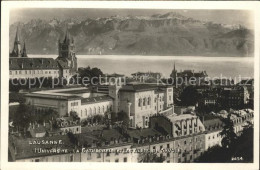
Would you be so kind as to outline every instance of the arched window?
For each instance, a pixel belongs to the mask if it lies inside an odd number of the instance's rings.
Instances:
[[[141,107],[142,98],[141,100],[141,97],[138,101],[138,106]]]
[[[152,104],[151,103],[151,97],[148,97],[148,105]]]
[[[146,98],[143,98],[143,106],[147,105],[146,104]]]

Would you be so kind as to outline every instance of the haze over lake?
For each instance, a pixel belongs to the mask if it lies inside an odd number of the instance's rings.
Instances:
[[[87,66],[100,68],[104,73],[116,73],[123,74],[127,76],[139,71],[144,72],[149,71],[156,72],[160,72],[165,77],[169,77],[172,71],[174,62],[178,71],[189,70],[193,70],[196,72],[206,70],[210,77],[220,77],[221,73],[224,76],[233,78],[241,76],[245,78],[251,77],[252,79],[254,76],[254,57],[210,57],[176,56],[131,56],[115,55],[111,56],[107,55],[77,55],[78,61],[78,67],[87,67]],[[29,57],[37,57],[56,58],[58,55],[29,55]]]

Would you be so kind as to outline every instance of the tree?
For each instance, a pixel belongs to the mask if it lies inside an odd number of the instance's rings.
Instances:
[[[94,68],[87,67],[85,68],[79,68],[78,70],[79,74],[76,76],[80,76],[77,78],[79,79],[79,83],[81,84],[85,83],[83,84],[89,83],[95,83],[95,84],[99,82],[99,79],[97,79],[101,76],[103,76],[103,72],[98,68],[94,67]],[[90,79],[88,80],[93,80],[93,82],[92,81],[88,82],[85,82],[86,80],[86,78],[84,82],[83,82],[83,78],[87,77]],[[95,79],[92,78],[96,77],[95,78]]]
[[[232,120],[231,119],[231,114],[228,114],[227,118],[225,119],[223,119],[224,125],[223,129],[220,134],[222,136],[222,140],[221,143],[224,148],[226,148],[233,149],[234,143],[237,138],[237,136],[234,131],[234,124]]]
[[[187,106],[196,105],[200,99],[200,96],[195,88],[196,87],[190,86],[186,87],[182,92],[180,96],[181,102],[181,103],[183,106]]]
[[[19,127],[17,128],[27,129],[29,126],[30,122],[32,122],[33,118],[32,120],[32,115],[33,111],[32,107],[24,104],[25,103],[21,103],[17,109],[17,110],[14,114],[12,120],[13,118],[13,122],[14,126]]]
[[[234,157],[242,158],[244,160],[238,160],[241,162],[253,162],[253,156],[254,150],[253,146],[254,142],[254,133],[253,124],[249,122],[248,121],[248,125],[244,127],[244,128],[241,135],[238,137],[234,147],[235,148],[232,154],[233,158]]]
[[[223,143],[227,145],[221,146],[215,146],[210,148],[206,151],[199,157],[194,161],[197,162],[213,162],[217,163],[226,162],[253,162],[253,135],[254,137],[253,130],[253,125],[249,123],[248,126],[245,126],[242,132],[241,136],[236,137],[235,138],[233,132],[229,133],[226,131],[231,131],[231,130],[231,126],[228,126],[230,127],[225,129],[229,129],[230,129],[230,130],[225,130],[225,138],[223,142]],[[229,136],[233,136],[234,137],[229,137]]]
[[[230,162],[231,160],[231,156],[228,154],[227,149],[222,147],[218,145],[215,146],[211,147],[207,150],[208,151],[203,152],[201,156],[194,160],[194,162],[213,163]]]
[[[165,161],[165,157],[163,156],[158,156],[156,153],[152,152],[142,152],[144,153],[139,153],[138,158],[138,162],[147,163],[163,163],[161,162]]]
[[[121,129],[122,127],[122,132],[123,134],[127,134],[127,130],[129,126],[129,117],[127,113],[123,111],[122,111],[118,113],[118,121],[122,121],[122,125]]]

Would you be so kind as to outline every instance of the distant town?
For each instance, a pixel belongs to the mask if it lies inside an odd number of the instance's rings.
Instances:
[[[207,70],[178,70],[178,64],[173,61],[174,65],[168,78],[163,78],[161,73],[154,71],[142,72],[138,70],[127,77],[120,73],[109,74],[103,73],[100,68],[92,67],[78,67],[74,40],[67,29],[62,40],[58,41],[58,58],[33,58],[28,55],[25,42],[20,39],[19,28],[17,30],[13,47],[9,57],[9,136],[8,155],[9,161],[20,162],[151,162],[174,163],[207,162],[253,162],[254,89],[254,79],[245,79],[235,83],[233,79],[210,79]]]

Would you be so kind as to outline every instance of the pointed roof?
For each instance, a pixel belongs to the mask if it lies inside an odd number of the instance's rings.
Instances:
[[[24,44],[23,51],[26,51],[26,45],[24,41]]]
[[[15,38],[15,42],[19,42],[20,41],[19,34],[18,30],[19,32],[18,27],[17,25],[16,37]]]
[[[64,44],[65,42],[69,42],[70,40],[70,35],[68,29],[68,27],[67,27],[65,36],[64,40]]]
[[[24,41],[23,53],[22,51],[22,57],[27,57],[26,46]]]

